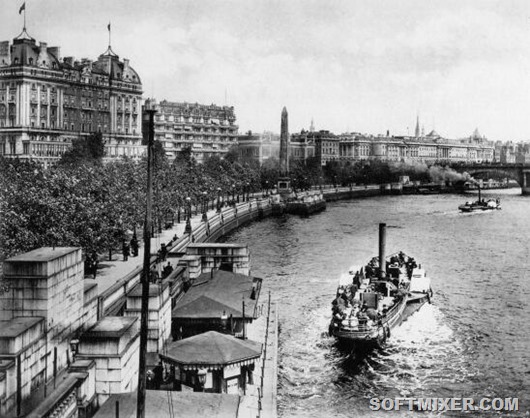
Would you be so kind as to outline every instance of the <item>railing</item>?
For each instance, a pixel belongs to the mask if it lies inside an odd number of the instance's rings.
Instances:
[[[168,252],[175,250],[179,252],[184,252],[188,244],[192,242],[205,242],[211,239],[212,236],[216,238],[227,233],[231,230],[258,217],[261,210],[268,209],[271,205],[268,199],[256,200],[249,202],[240,203],[233,207],[223,208],[221,212],[211,216],[207,222],[203,222],[192,230],[191,234],[185,235],[174,241],[170,241],[166,246]],[[128,293],[136,284],[140,283],[140,277],[142,273],[142,265],[138,267],[126,275],[99,295],[98,300],[98,317],[104,316],[126,297]],[[150,260],[150,266],[154,265],[159,261],[157,256],[152,256]]]

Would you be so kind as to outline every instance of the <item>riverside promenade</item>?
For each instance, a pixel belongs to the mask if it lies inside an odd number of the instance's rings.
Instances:
[[[156,253],[165,243],[168,251],[184,254],[189,243],[196,242],[214,241],[249,221],[260,219],[272,214],[272,199],[259,195],[251,195],[251,200],[237,204],[233,207],[224,207],[220,213],[212,209],[207,212],[207,222],[203,221],[201,213],[191,217],[192,234],[185,234],[186,219],[171,228],[164,230],[151,239],[151,266],[155,265],[159,273],[166,262],[175,263],[177,259],[171,258],[166,261],[158,262]],[[249,391],[242,396],[238,414],[238,418],[263,417],[277,418],[277,390],[278,344],[278,309],[275,303],[270,301],[269,294],[269,303],[261,302],[263,314],[248,327],[248,337],[253,340],[263,342],[263,353],[254,373],[254,384],[249,386]],[[98,271],[95,279],[87,274],[85,284],[97,283],[98,299],[98,316],[113,315],[112,310],[140,280],[143,265],[144,245],[141,241],[138,256],[124,261],[121,253],[116,253],[110,261],[107,257],[101,257]],[[325,198],[330,201],[360,197],[367,197],[381,194],[379,186],[333,187],[321,188]]]
[[[111,261],[106,254],[101,256],[95,282],[98,286],[98,293],[102,295],[121,280],[133,274],[139,274],[137,270],[142,268],[145,245],[141,240],[137,258],[129,256],[127,261],[123,261],[123,256],[121,252],[114,253]],[[257,211],[261,208],[264,217],[269,214],[267,210],[270,206],[269,199],[255,194],[251,196],[250,202],[241,202],[234,207],[224,207],[219,215],[216,210],[208,210],[207,214],[211,233],[207,240],[212,241],[220,237],[226,233],[230,232],[229,226],[237,227],[242,223],[235,223],[220,229],[222,219],[225,223],[243,215]],[[192,237],[198,241],[203,241],[205,233],[205,223],[202,219],[202,213],[191,217],[192,235],[185,234],[186,221],[184,216],[180,223],[175,223],[173,227],[156,234],[151,240],[151,251],[154,263],[156,255],[162,244],[169,244],[168,250],[175,247],[184,251],[188,243],[192,241]],[[325,184],[321,189],[327,201],[332,201],[358,197],[366,197],[380,194],[380,187],[376,185],[345,187],[333,187]],[[157,270],[160,276],[163,267],[163,263],[157,263]],[[92,275],[86,274],[86,279],[92,279]],[[175,241],[172,241],[175,235],[179,238]],[[222,230],[220,235],[218,229]],[[137,238],[141,238],[140,233]],[[319,189],[315,186],[314,190]]]

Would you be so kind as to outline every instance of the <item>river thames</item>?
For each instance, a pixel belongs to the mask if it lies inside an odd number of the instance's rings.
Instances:
[[[280,311],[278,406],[280,417],[295,417],[416,416],[426,416],[418,412],[374,412],[369,409],[369,398],[422,397],[519,398],[519,413],[502,412],[506,416],[522,416],[530,406],[530,275],[528,271],[530,264],[530,197],[521,197],[515,189],[489,194],[501,197],[503,210],[486,213],[458,214],[457,205],[473,198],[454,195],[402,196],[396,197],[386,196],[329,203],[326,211],[308,218],[289,216],[265,219],[235,231],[225,241],[248,243],[251,253],[252,274],[264,279],[262,299],[270,289]],[[378,222],[387,222],[387,253],[403,250],[421,263],[431,278],[434,291],[433,303],[424,307],[393,332],[386,349],[360,357],[339,350],[327,333],[332,301],[340,275],[352,265],[364,264],[377,253]],[[472,416],[491,416],[495,413],[471,413]],[[453,412],[444,416],[456,416],[463,414]]]

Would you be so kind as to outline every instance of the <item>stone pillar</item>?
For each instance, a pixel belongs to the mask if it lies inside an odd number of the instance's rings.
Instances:
[[[20,396],[23,400],[37,387],[42,383],[43,377],[48,381],[65,368],[71,356],[70,349],[70,340],[75,332],[81,327],[81,320],[83,313],[83,277],[84,273],[81,249],[72,247],[62,248],[45,247],[7,259],[4,263],[4,279],[7,291],[0,292],[0,331],[0,355],[5,354],[16,355],[16,362],[21,371],[17,384],[20,388]]]
[[[147,353],[154,353],[162,352],[165,344],[169,338],[171,333],[171,300],[169,292],[169,284],[166,282],[158,284],[150,284],[149,289],[148,334]],[[134,287],[127,296],[126,309],[124,315],[126,317],[135,317],[140,318],[141,312],[142,287],[141,283]]]
[[[285,106],[282,111],[281,120],[280,148],[280,176],[284,177],[288,176],[289,172],[289,143],[288,120],[288,114]]]
[[[138,381],[139,355],[139,322],[138,318],[114,317],[109,316],[102,319],[80,337],[79,348],[76,363],[80,360],[92,360],[96,363],[95,378],[95,389],[100,406],[112,394],[136,391]]]

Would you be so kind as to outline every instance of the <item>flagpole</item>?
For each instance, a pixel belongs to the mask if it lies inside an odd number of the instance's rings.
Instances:
[[[110,21],[108,26],[109,36],[109,48],[111,48],[111,25]]]
[[[24,11],[23,9],[24,15],[24,32],[26,29],[26,12],[25,1],[24,3]]]

